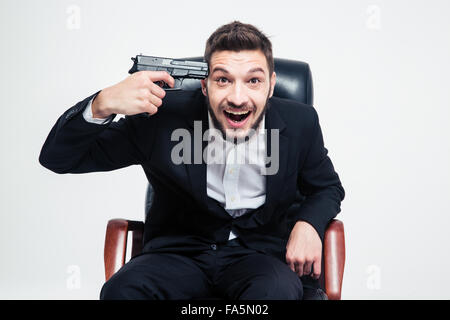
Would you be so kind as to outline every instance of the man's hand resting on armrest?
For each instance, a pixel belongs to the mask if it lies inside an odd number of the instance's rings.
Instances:
[[[171,87],[175,84],[174,78],[164,71],[141,71],[133,74],[122,81],[110,87],[103,89],[95,98],[92,104],[92,113],[94,118],[107,118],[113,114],[133,115],[146,112],[152,115],[156,113],[158,109],[162,104],[162,100],[166,93],[161,87],[153,82],[163,81]]]
[[[300,276],[309,275],[313,268],[313,274],[310,275],[315,279],[319,278],[321,270],[322,242],[316,230],[308,223],[304,221],[298,221],[292,230],[286,247],[286,262],[292,270]]]

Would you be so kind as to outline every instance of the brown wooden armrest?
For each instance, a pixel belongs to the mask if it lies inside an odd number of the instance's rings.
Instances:
[[[340,300],[345,261],[345,249],[344,226],[342,222],[334,218],[329,224],[326,230],[324,240],[324,274],[325,290],[329,300]]]
[[[122,219],[113,219],[108,222],[106,233],[104,251],[105,277],[106,281],[123,266],[125,262],[127,242],[128,231],[132,231],[133,235],[132,256],[134,256],[142,251],[143,222],[137,221],[133,221]]]

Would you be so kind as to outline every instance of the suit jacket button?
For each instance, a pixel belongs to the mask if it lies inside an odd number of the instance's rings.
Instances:
[[[212,244],[211,247],[212,250],[216,250],[217,249],[217,245],[216,244]]]

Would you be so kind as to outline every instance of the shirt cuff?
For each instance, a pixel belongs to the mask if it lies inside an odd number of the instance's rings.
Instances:
[[[93,117],[92,108],[92,103],[96,96],[94,96],[89,102],[83,113],[83,118],[88,122],[98,124],[105,124],[109,122],[113,119],[113,115],[109,116],[111,117],[103,118],[95,118]]]

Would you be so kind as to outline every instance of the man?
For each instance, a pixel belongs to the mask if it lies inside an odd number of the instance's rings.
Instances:
[[[163,81],[172,87],[175,80],[165,72],[145,71],[133,74],[117,84],[104,89],[80,102],[63,114],[52,129],[41,151],[40,164],[57,173],[81,173],[113,170],[136,164],[141,165],[154,190],[154,201],[145,223],[143,253],[124,265],[102,288],[101,299],[186,299],[203,298],[214,295],[230,299],[301,299],[303,294],[302,281],[316,284],[321,272],[322,242],[326,225],[339,212],[344,190],[325,149],[317,113],[313,107],[289,100],[272,97],[276,80],[271,43],[263,33],[253,26],[235,21],[217,29],[206,42],[205,59],[209,67],[209,76],[201,82],[201,90],[166,92],[154,83]],[[211,147],[223,146],[224,161],[209,161],[214,156],[207,151],[198,158],[198,138],[203,151]],[[269,153],[274,170],[268,170],[266,161],[232,161],[245,150],[255,159],[267,159]],[[189,132],[191,138],[182,150],[176,132]],[[268,137],[255,148],[244,148],[258,137]],[[127,115],[117,122],[111,122],[116,114]],[[173,160],[177,153],[184,161]],[[99,199],[107,199],[107,195],[99,193]],[[209,129],[221,134],[207,133]]]

